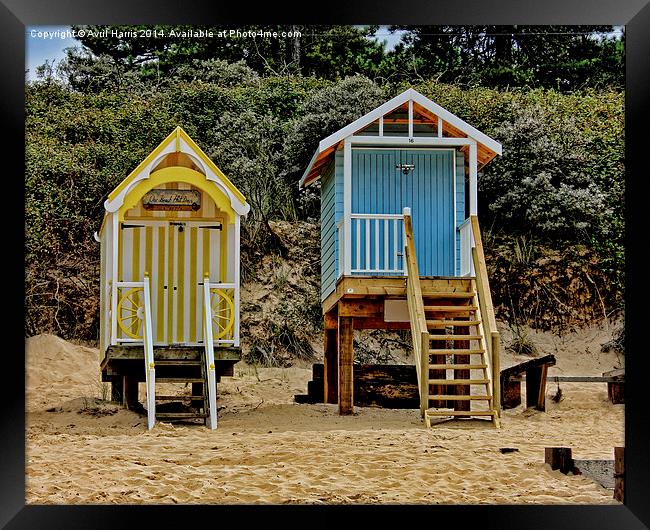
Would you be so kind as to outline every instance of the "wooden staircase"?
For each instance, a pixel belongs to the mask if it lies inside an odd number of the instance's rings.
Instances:
[[[499,336],[495,322],[477,219],[471,216],[474,241],[472,253],[476,275],[471,281],[469,290],[428,291],[422,289],[419,275],[410,215],[405,212],[404,222],[406,239],[405,252],[407,275],[407,300],[421,405],[421,413],[426,424],[430,428],[432,418],[488,418],[499,428]]]
[[[498,415],[493,405],[491,384],[480,310],[474,281],[472,281],[472,292],[437,293],[422,291],[423,307],[426,318],[426,327],[429,335],[428,366],[425,376],[428,380],[428,405],[424,418],[427,426],[431,426],[431,418],[450,417],[456,418],[469,417],[486,417],[498,424]]]
[[[191,385],[192,390],[190,395],[164,395],[158,394],[158,387],[155,394],[156,408],[156,420],[168,422],[201,420],[206,426],[209,415],[208,382],[206,375],[206,364],[203,351],[198,359],[173,359],[155,360],[156,374],[156,383],[169,383],[186,386]],[[168,410],[172,408],[181,410]]]

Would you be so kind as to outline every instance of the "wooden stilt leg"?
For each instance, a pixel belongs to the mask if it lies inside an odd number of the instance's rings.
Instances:
[[[349,415],[353,413],[353,317],[339,317],[338,348],[339,374],[338,391],[339,415]]]
[[[124,376],[123,381],[123,405],[131,410],[141,408],[138,400],[138,382],[136,378],[132,376]]]
[[[624,457],[625,447],[615,447],[615,466],[614,473],[615,481],[614,498],[623,504],[625,501],[625,485],[624,462]]]
[[[123,388],[123,376],[111,376],[111,401],[118,403],[122,403],[124,391]]]
[[[324,329],[324,403],[334,404],[338,402],[338,344],[337,329]]]

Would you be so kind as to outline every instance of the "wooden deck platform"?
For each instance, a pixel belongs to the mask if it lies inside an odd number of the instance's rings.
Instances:
[[[135,378],[138,382],[145,381],[144,362],[144,353],[142,345],[133,345],[124,344],[116,346],[109,346],[100,366],[103,381],[112,381],[114,376],[126,376]],[[154,346],[154,361],[197,361],[202,359],[203,346]],[[215,370],[218,382],[221,376],[232,376],[234,372],[234,365],[241,360],[241,348],[229,347],[214,347]]]
[[[324,326],[324,402],[339,404],[339,413],[344,415],[353,413],[353,364],[354,360],[353,345],[353,329],[412,329],[407,302],[407,278],[399,276],[342,276],[337,282],[335,289],[322,303]],[[460,317],[469,315],[470,306],[465,306],[473,296],[472,277],[419,277],[422,293],[429,316],[436,321],[444,322],[449,310],[463,304],[463,311],[454,316]],[[427,305],[426,300],[432,301]]]

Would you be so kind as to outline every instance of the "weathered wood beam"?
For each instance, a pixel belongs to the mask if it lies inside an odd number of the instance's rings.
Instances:
[[[550,465],[552,470],[560,470],[561,473],[566,474],[573,471],[574,465],[571,448],[563,447],[545,447],[545,463]]]
[[[414,365],[401,365],[353,364],[354,406],[375,406],[385,408],[403,408],[418,409],[420,404],[416,370]],[[296,402],[307,403],[323,403],[324,387],[324,365],[320,363],[314,363],[312,371],[312,380],[308,382],[308,394],[295,396]]]
[[[614,476],[615,480],[614,499],[622,503],[625,503],[625,466],[624,461],[625,451],[625,447],[614,447],[615,455],[615,461]]]
[[[353,361],[354,357],[353,350],[353,317],[339,317],[338,348],[339,377],[338,386],[339,415],[348,415],[353,414]]]
[[[370,300],[364,298],[357,300],[341,300],[338,304],[338,317],[368,317],[383,318],[384,308],[383,300]]]

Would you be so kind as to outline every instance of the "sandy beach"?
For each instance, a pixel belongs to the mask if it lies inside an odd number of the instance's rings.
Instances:
[[[110,396],[109,385],[99,382],[99,350],[64,341],[53,335],[40,335],[26,340],[27,400],[27,472],[26,500],[27,504],[166,503],[229,504],[233,503],[378,504],[404,503],[453,504],[616,504],[612,491],[583,475],[564,475],[544,465],[544,447],[570,446],[576,459],[614,459],[613,446],[624,445],[624,406],[609,403],[606,383],[560,383],[563,399],[557,403],[550,398],[557,393],[557,383],[548,383],[546,412],[518,408],[502,411],[501,430],[482,420],[446,422],[427,429],[419,417],[419,411],[355,407],[355,415],[341,418],[336,405],[294,403],[293,395],[305,393],[311,374],[310,365],[287,368],[263,368],[237,363],[234,376],[219,383],[217,431],[200,426],[157,423],[153,431],[146,431],[146,417],[101,400]],[[558,338],[545,333],[530,333],[542,352],[555,354],[558,362],[548,375],[597,375],[622,365],[615,353],[600,353],[600,346],[611,337],[611,329],[590,328]],[[530,358],[503,353],[502,368]],[[504,454],[499,450],[505,447],[517,449]],[[173,387],[178,394],[189,390]]]

